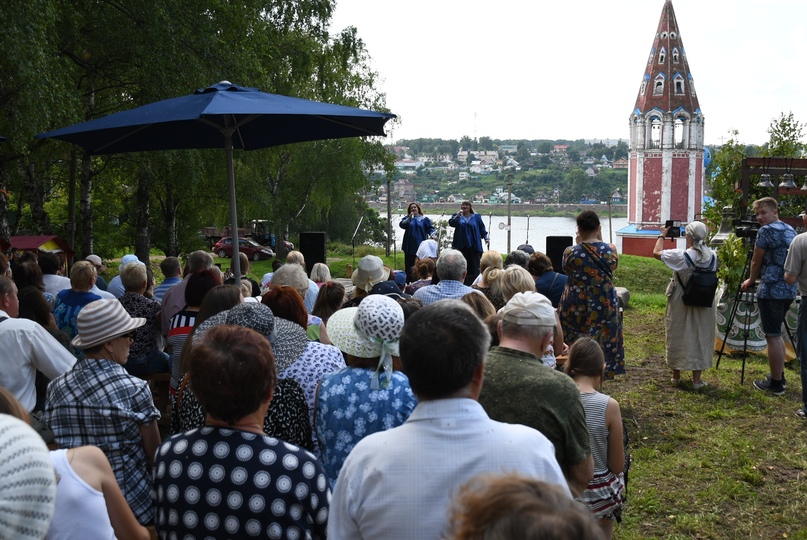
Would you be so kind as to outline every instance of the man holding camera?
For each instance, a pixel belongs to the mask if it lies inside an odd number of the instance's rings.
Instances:
[[[800,360],[801,369],[802,395],[803,407],[796,411],[796,416],[807,419],[807,233],[801,233],[792,242],[784,265],[785,273],[784,279],[790,285],[797,283],[801,300],[799,307],[797,334],[797,355]],[[807,209],[799,215],[807,228]]]
[[[795,229],[778,219],[778,202],[769,196],[754,201],[753,209],[760,228],[757,234],[748,279],[741,284],[741,289],[746,292],[753,287],[758,276],[760,281],[756,294],[762,327],[766,337],[770,375],[764,379],[754,381],[754,387],[776,396],[784,396],[784,373],[785,345],[781,333],[785,317],[796,294],[797,286],[786,282],[784,266],[790,244],[796,236]]]

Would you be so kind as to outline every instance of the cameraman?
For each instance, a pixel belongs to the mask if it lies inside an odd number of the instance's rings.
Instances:
[[[801,299],[799,307],[797,337],[797,356],[800,360],[801,369],[802,393],[803,407],[795,412],[799,418],[807,418],[807,233],[801,233],[792,242],[784,265],[786,282],[790,284],[798,283],[799,292]],[[807,209],[799,215],[807,228]]]
[[[797,286],[786,283],[784,265],[790,244],[796,235],[795,230],[789,225],[778,219],[778,202],[769,196],[754,201],[753,209],[760,228],[757,235],[748,278],[740,285],[743,292],[753,288],[758,276],[760,281],[756,294],[762,328],[766,336],[770,376],[763,379],[754,381],[754,387],[776,396],[784,395],[783,377],[784,373],[785,345],[781,335],[783,322],[797,291]]]

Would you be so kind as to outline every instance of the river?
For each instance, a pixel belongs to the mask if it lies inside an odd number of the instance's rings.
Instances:
[[[511,250],[515,250],[520,244],[529,243],[537,251],[546,252],[546,236],[570,236],[574,238],[576,231],[576,223],[574,218],[564,217],[516,217],[511,217],[510,242]],[[508,247],[507,215],[482,215],[490,236],[490,248],[504,254],[508,252]],[[621,253],[621,237],[617,236],[615,232],[629,225],[626,217],[612,218],[610,225],[606,212],[600,215],[603,241],[614,243]],[[399,227],[399,223],[404,214],[399,212],[393,212],[392,227],[396,245],[400,251],[402,243],[404,230]],[[426,214],[436,225],[441,215]],[[447,221],[451,214],[446,214],[443,219]],[[386,212],[382,212],[381,217],[386,219]],[[614,228],[611,236],[611,224]]]

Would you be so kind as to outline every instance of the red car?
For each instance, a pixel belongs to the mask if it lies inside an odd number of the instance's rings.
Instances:
[[[255,261],[273,258],[275,254],[269,247],[261,245],[251,239],[239,238],[239,251],[245,254],[251,259]],[[213,252],[222,258],[231,258],[233,253],[233,243],[231,237],[223,237],[213,246]]]

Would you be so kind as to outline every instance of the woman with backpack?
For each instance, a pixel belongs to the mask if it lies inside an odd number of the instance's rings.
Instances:
[[[665,318],[666,342],[666,363],[672,370],[672,384],[679,385],[681,371],[692,371],[693,376],[692,388],[697,390],[706,386],[706,382],[701,380],[701,372],[712,367],[716,327],[715,323],[716,311],[712,302],[706,307],[686,304],[684,298],[685,288],[696,271],[716,272],[717,268],[717,258],[715,252],[707,246],[708,229],[702,222],[694,221],[685,226],[686,249],[664,249],[664,241],[669,228],[663,227],[655,245],[653,255],[673,270],[674,274],[666,289],[667,303]]]

